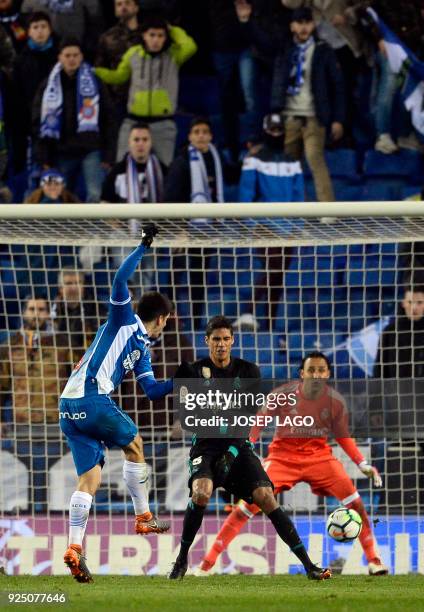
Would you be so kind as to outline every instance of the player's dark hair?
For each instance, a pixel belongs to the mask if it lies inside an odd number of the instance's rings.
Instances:
[[[46,12],[42,11],[33,11],[29,16],[27,22],[27,28],[29,28],[31,24],[42,21],[44,21],[48,23],[51,28],[52,26],[50,17]]]
[[[299,367],[299,370],[303,370],[305,364],[307,360],[311,358],[314,359],[322,359],[326,362],[328,369],[332,370],[331,369],[331,363],[328,357],[323,353],[319,351],[313,351],[304,356]]]
[[[165,316],[173,312],[175,309],[173,302],[165,295],[158,292],[146,292],[140,299],[137,306],[137,314],[143,322],[149,322],[154,320],[161,316]]]
[[[206,336],[208,337],[212,334],[214,330],[224,328],[229,329],[232,336],[234,335],[233,326],[230,320],[226,317],[222,315],[217,315],[208,321],[206,329]]]
[[[201,116],[196,116],[198,117],[194,117],[190,123],[189,129],[189,133],[195,126],[200,125],[207,125],[210,131],[212,132],[212,125],[210,121],[207,117]]]
[[[131,134],[133,130],[142,130],[140,129],[146,130],[150,132],[150,128],[148,124],[140,121],[133,125],[132,126],[129,133]]]

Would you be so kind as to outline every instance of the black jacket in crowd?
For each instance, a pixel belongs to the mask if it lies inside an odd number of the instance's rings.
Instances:
[[[317,40],[312,59],[311,84],[315,107],[315,116],[323,126],[328,127],[334,122],[344,123],[345,117],[345,92],[342,72],[333,50],[325,42]],[[292,64],[292,58],[296,48],[293,42],[286,52],[278,56],[275,61],[271,100],[271,107],[274,112],[281,112],[285,108],[287,93],[290,81],[290,75]]]
[[[282,5],[281,0],[252,0],[252,5],[253,9],[252,16],[244,26],[246,34],[252,45],[252,55],[257,59],[272,67],[276,55],[282,53],[290,44],[292,36],[289,27],[291,11]]]
[[[31,127],[32,105],[39,86],[47,77],[57,61],[57,45],[55,40],[53,46],[45,51],[40,51],[32,49],[27,45],[16,59],[13,76],[13,104],[11,104],[10,113],[13,123],[14,129],[12,133],[14,137],[14,162],[17,169],[25,166],[26,160],[27,137],[31,134]]]
[[[184,147],[181,152],[174,160],[168,170],[165,180],[164,202],[179,203],[190,202],[191,198],[191,179],[190,164],[188,154],[188,147]],[[213,202],[217,201],[215,169],[212,154],[209,152],[203,155],[206,168],[209,180],[209,188],[211,192]],[[230,184],[238,182],[240,175],[240,166],[226,163],[220,155],[224,183]]]
[[[424,318],[418,321],[412,321],[404,315],[398,317],[386,327],[381,336],[380,345],[374,369],[374,377],[385,379],[396,378],[401,379],[424,378]]]
[[[371,422],[377,429],[372,433],[379,436],[385,435],[390,438],[401,439],[412,439],[418,434],[422,439],[424,432],[424,319],[413,322],[404,315],[400,315],[386,327],[382,334],[378,353],[373,373],[376,381],[370,381],[369,392],[371,415]]]
[[[122,196],[119,192],[119,183],[126,182],[127,166],[127,153],[122,160],[113,165],[105,179],[102,186],[101,200],[105,202],[116,203],[126,203],[127,199]],[[138,173],[145,173],[147,164],[137,164]],[[167,172],[167,167],[159,161],[161,167],[164,178]]]
[[[210,29],[211,42],[213,51],[224,53],[231,52],[240,52],[249,47],[250,43],[245,27],[239,20],[236,13],[233,0],[209,0],[209,9],[208,18]]]
[[[77,76],[69,77],[62,71],[60,76],[62,85],[63,95],[62,126],[60,140],[39,137],[42,98],[47,83],[47,79],[40,85],[34,100],[32,118],[33,134],[37,142],[37,155],[40,165],[57,165],[57,155],[65,155],[69,157],[84,156],[93,151],[100,150],[104,162],[113,163],[115,154],[116,140],[116,130],[113,107],[108,93],[103,83],[97,78],[100,99],[99,128],[98,132],[90,131],[77,133]]]

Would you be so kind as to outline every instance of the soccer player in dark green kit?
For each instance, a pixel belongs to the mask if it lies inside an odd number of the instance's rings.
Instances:
[[[247,438],[218,437],[212,438],[196,438],[190,453],[191,472],[189,482],[191,497],[185,513],[179,554],[169,575],[169,579],[182,579],[188,569],[188,552],[201,525],[206,508],[213,491],[217,486],[221,486],[238,497],[251,500],[259,506],[272,522],[279,536],[289,547],[302,563],[309,578],[315,580],[323,580],[331,577],[331,571],[317,566],[312,562],[289,516],[276,502],[273,492],[273,486]],[[191,364],[181,364],[175,379],[201,379],[211,381],[218,379],[229,379],[234,381],[245,381],[260,378],[259,368],[254,364],[231,355],[234,336],[231,322],[223,316],[216,316],[208,322],[205,340],[209,350],[209,357],[197,361]]]

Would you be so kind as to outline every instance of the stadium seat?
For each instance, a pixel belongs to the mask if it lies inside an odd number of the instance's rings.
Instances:
[[[359,180],[358,169],[358,165],[356,151],[352,149],[337,149],[337,150],[325,152],[325,157],[330,174],[332,178],[341,178],[352,182]],[[305,159],[303,163],[304,167],[305,176],[308,177],[312,176],[310,168]]]
[[[364,174],[365,178],[369,178],[384,177],[389,179],[395,177],[400,177],[407,181],[418,185],[422,185],[422,177],[424,168],[422,154],[417,151],[404,149],[400,149],[398,153],[387,155],[374,150],[370,150],[366,152],[364,160]]]

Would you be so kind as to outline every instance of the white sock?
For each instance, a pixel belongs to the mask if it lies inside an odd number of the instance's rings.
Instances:
[[[70,501],[69,520],[69,545],[73,544],[82,545],[93,497],[87,493],[79,491],[75,491],[72,496]]]
[[[133,502],[134,510],[136,515],[143,514],[150,511],[149,509],[148,496],[148,469],[146,463],[136,463],[125,460],[123,467],[123,478],[126,483],[129,492]]]

